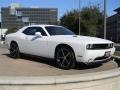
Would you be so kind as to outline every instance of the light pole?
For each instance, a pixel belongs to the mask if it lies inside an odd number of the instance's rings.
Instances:
[[[104,39],[106,39],[106,24],[107,12],[107,8],[106,10],[107,6],[107,0],[104,0]]]
[[[1,14],[1,37],[0,35],[2,41],[2,12],[0,12]]]
[[[81,6],[80,0],[79,1],[79,36],[80,34],[80,18]]]

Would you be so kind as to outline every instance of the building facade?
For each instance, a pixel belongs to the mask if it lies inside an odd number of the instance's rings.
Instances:
[[[120,8],[116,8],[118,9],[113,10],[117,13],[107,18],[107,24],[106,33],[106,37],[107,39],[112,41],[116,43],[120,43]],[[104,32],[103,28],[99,29],[98,28],[97,35],[97,36],[103,38],[104,37],[104,33],[102,32]]]
[[[20,7],[19,5],[15,4],[8,7],[5,7],[1,8],[1,16],[2,28],[20,28],[26,25],[35,24],[57,24],[58,14],[58,9],[56,8],[30,8]]]
[[[111,40],[117,43],[120,43],[120,8],[116,8],[118,9],[113,10],[117,12],[115,15],[108,17],[107,22],[107,39]]]

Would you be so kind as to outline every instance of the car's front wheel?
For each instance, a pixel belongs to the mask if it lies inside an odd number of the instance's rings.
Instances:
[[[75,67],[75,60],[76,62],[74,53],[71,48],[64,46],[60,46],[62,47],[57,48],[55,55],[55,58],[57,66],[62,69],[67,69],[65,70],[70,69]]]
[[[19,48],[17,44],[18,43],[13,42],[12,44],[11,42],[10,49],[10,56],[13,58],[19,58],[20,57],[20,53]]]

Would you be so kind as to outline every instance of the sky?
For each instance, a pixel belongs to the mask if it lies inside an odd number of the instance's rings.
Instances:
[[[3,7],[7,7],[12,3],[18,3],[23,7],[36,7],[47,8],[45,7],[50,8],[48,7],[52,8],[50,7],[54,8],[58,8],[58,18],[59,18],[63,15],[68,11],[72,10],[73,9],[78,9],[79,5],[79,0],[0,0],[0,8]],[[120,7],[120,0],[107,0],[107,15],[110,16],[114,14],[116,13],[113,11],[113,10],[119,7]],[[101,8],[102,11],[104,7],[104,0],[80,0],[81,2],[81,8],[86,6],[93,5],[97,5],[99,4]]]

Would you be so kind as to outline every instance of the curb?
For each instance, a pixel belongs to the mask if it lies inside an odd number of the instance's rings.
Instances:
[[[0,85],[49,85],[62,84],[75,83],[82,82],[95,81],[105,79],[111,78],[115,77],[120,76],[120,72],[119,67],[118,69],[114,69],[106,71],[91,73],[84,74],[72,75],[55,76],[49,76],[33,77],[25,77],[9,76],[11,77],[7,76],[0,76]]]

